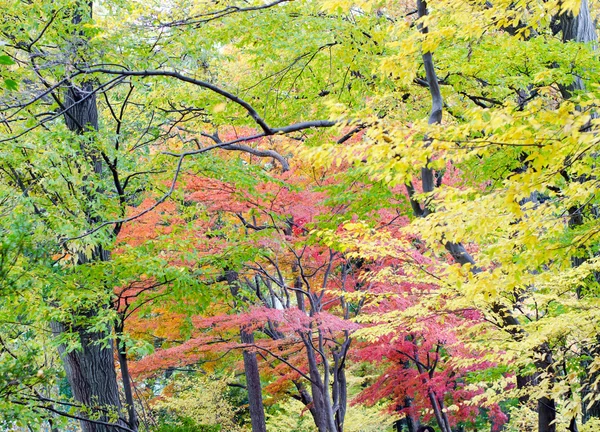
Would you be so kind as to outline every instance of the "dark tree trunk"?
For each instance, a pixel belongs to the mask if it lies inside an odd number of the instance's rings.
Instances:
[[[325,395],[322,388],[325,384],[322,379],[318,366],[316,357],[317,353],[313,347],[311,339],[313,335],[309,333],[303,336],[303,340],[307,351],[307,357],[309,369],[309,374],[311,381],[311,389],[314,411],[313,418],[319,432],[335,432],[335,430],[329,427],[330,422],[325,401]]]
[[[538,432],[556,432],[556,404],[554,400],[547,397],[538,398]],[[541,359],[535,362],[538,373],[546,372],[549,376],[550,381],[554,374],[553,362],[550,348],[545,344],[544,344],[536,350],[538,354],[541,354]]]
[[[96,96],[93,88],[93,84],[89,82],[85,82],[78,87],[73,84],[70,85],[65,96],[65,122],[69,130],[81,134],[89,130],[98,130],[98,114],[96,100]]]
[[[571,41],[582,42],[593,42],[597,41],[596,27],[588,6],[587,0],[582,0],[580,6],[579,14],[575,16],[571,13],[564,13],[560,15],[560,24],[563,42]]]
[[[262,389],[257,358],[256,353],[249,350],[243,350],[244,369],[247,386],[251,423],[253,432],[266,432],[266,424],[264,408],[262,396]],[[224,268],[224,278],[236,303],[240,299],[239,284],[239,276],[237,272],[228,268]],[[254,334],[251,332],[247,332],[242,328],[240,331],[240,339],[243,344],[254,344]]]
[[[556,418],[556,408],[554,400],[544,397],[543,397],[538,400],[538,432],[556,432],[556,426],[555,422]]]
[[[81,345],[81,349],[67,352],[63,346],[59,347],[59,352],[64,364],[67,378],[72,390],[75,401],[89,408],[94,415],[100,415],[92,418],[101,422],[112,423],[127,427],[126,423],[121,419],[116,422],[111,422],[110,417],[115,414],[121,415],[121,408],[114,364],[113,349],[112,342],[105,346],[108,332],[90,332],[85,329],[76,329]],[[86,421],[81,421],[82,432],[112,432],[123,431],[123,428]],[[68,330],[62,323],[52,322],[51,326],[54,334],[58,335]],[[78,415],[85,416],[83,411]]]
[[[337,410],[335,414],[336,420],[336,425],[339,431],[343,431],[346,412],[347,406],[347,383],[345,369],[343,363],[337,370],[336,376],[335,380],[337,381],[335,388],[337,389],[337,394],[334,395],[334,401],[336,401],[337,406]]]
[[[394,425],[396,429],[396,432],[403,432],[403,426],[406,425],[407,432],[416,432],[420,425],[419,419],[413,417],[410,413],[406,413],[406,416],[400,420],[396,421]],[[408,408],[412,405],[412,401],[410,397],[405,397],[403,406],[401,405],[397,407],[398,412],[404,408]],[[408,368],[409,364],[405,362],[405,367]]]
[[[92,414],[100,414],[98,420],[110,424],[110,414],[118,413],[119,417],[117,424],[136,431],[135,424],[130,427],[121,418],[122,405],[119,396],[115,367],[113,345],[110,341],[110,328],[103,332],[93,332],[81,327],[72,327],[65,323],[51,322],[53,332],[57,335],[67,331],[77,333],[82,349],[66,352],[65,347],[58,347],[74,397],[77,402],[89,408]],[[95,95],[91,83],[86,83],[79,87],[70,85],[65,98],[65,123],[70,130],[78,134],[98,129],[98,114]],[[97,261],[108,261],[111,253],[100,246],[96,246],[90,259],[79,253],[78,266]],[[85,421],[80,421],[83,432],[114,432],[124,430],[115,426]],[[82,156],[91,163],[94,175],[102,175],[102,166],[100,159],[86,148],[82,148]],[[83,314],[89,319],[97,316],[98,310],[91,311],[74,311],[75,314]],[[90,223],[94,222],[94,217],[88,214],[87,218]],[[88,197],[98,191],[84,191]],[[82,411],[80,416],[93,418]]]
[[[257,360],[256,353],[244,349],[243,354],[244,366],[247,385],[252,432],[266,432],[266,425],[264,409],[262,397],[262,391]],[[254,337],[253,333],[240,330],[241,342],[245,344],[254,344]]]
[[[123,331],[122,324],[116,331],[117,334],[116,339],[118,357],[122,380],[125,399],[127,405],[128,419],[128,424],[131,429],[136,430],[139,424],[136,413],[132,389],[132,385],[128,368],[128,362],[126,348],[121,337]]]

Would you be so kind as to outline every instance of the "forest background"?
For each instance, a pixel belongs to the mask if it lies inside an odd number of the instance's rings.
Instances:
[[[436,431],[600,431],[600,267],[597,108],[600,103],[595,1],[440,0],[436,1],[312,0],[237,1],[175,0],[0,0],[0,419],[2,430],[111,432],[124,431],[423,431],[426,425]]]

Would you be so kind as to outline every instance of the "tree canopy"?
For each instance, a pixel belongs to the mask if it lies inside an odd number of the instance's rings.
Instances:
[[[595,1],[371,0],[101,0],[0,0],[0,427],[7,430],[80,430],[84,432],[191,431],[446,432],[489,431],[590,432],[600,429],[600,193],[598,184],[600,79]]]

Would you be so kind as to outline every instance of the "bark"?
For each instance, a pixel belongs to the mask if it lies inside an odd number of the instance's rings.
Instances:
[[[538,432],[556,432],[556,402],[552,399],[547,397],[543,397],[538,400],[537,406],[538,412]],[[539,374],[540,373],[544,373],[548,374],[550,380],[553,381],[554,369],[551,351],[547,344],[544,344],[535,350],[542,357],[534,363]]]
[[[304,334],[302,338],[307,351],[307,357],[309,369],[309,374],[311,382],[311,391],[315,413],[313,417],[316,425],[319,432],[336,432],[335,425],[332,412],[329,412],[325,399],[326,395],[324,388],[329,383],[322,378],[318,366],[317,357],[317,353],[312,344],[312,333]]]
[[[106,411],[113,414],[117,412],[121,416],[122,407],[119,395],[114,360],[113,344],[110,338],[111,331],[107,328],[105,332],[94,332],[82,327],[71,327],[66,323],[52,322],[51,326],[55,336],[68,331],[77,334],[81,345],[81,349],[67,352],[63,345],[58,348],[75,400],[89,408],[92,414],[101,413],[99,420],[109,423],[112,422]],[[98,130],[98,112],[92,83],[85,83],[80,87],[70,86],[65,97],[65,122],[68,128],[75,133],[81,134],[88,130]],[[84,265],[96,261],[108,261],[111,253],[100,246],[95,246],[90,260],[82,254],[78,255],[78,265]],[[81,425],[83,432],[112,432],[124,429],[116,427],[82,420]],[[102,163],[86,148],[82,148],[82,157],[91,160],[94,175],[102,175]],[[74,311],[75,314],[83,314],[88,319],[92,319],[98,315],[98,309],[89,311]],[[126,422],[119,418],[117,425],[127,427]],[[94,191],[85,191],[87,196],[91,196]],[[82,413],[83,417],[92,418],[88,414]],[[87,215],[88,221],[93,222],[93,218]],[[129,429],[136,430],[135,425]],[[74,21],[81,18],[76,16]]]
[[[136,430],[139,424],[136,413],[132,389],[132,385],[128,368],[128,362],[126,348],[120,337],[123,331],[122,326],[116,330],[117,336],[115,341],[117,345],[118,359],[120,367],[124,393],[127,406],[128,418],[128,424],[131,429]]]
[[[562,32],[562,38],[563,42],[573,41],[578,42],[597,42],[597,36],[594,22],[591,15],[588,5],[587,0],[582,0],[580,6],[579,12],[576,16],[569,12],[560,15],[560,25]]]
[[[324,351],[323,336],[317,332],[319,343],[315,348],[312,338],[313,333],[310,331],[300,335],[306,348],[314,412],[313,417],[319,432],[343,432],[347,401],[347,386],[345,372],[345,358],[351,342],[347,334],[345,341],[338,352],[333,352],[334,364],[330,365],[326,358],[322,355]],[[322,357],[322,373],[319,367],[317,355]],[[331,393],[330,395],[330,383],[332,379]]]
[[[543,397],[538,400],[538,432],[556,432],[556,426],[555,422],[556,418],[556,408],[554,400],[550,399],[546,397]]]
[[[570,421],[569,427],[566,429],[570,432],[578,432],[578,430],[577,423],[575,418],[572,418]]]
[[[415,418],[408,414],[403,418],[394,422],[395,432],[404,432],[404,425],[406,425],[406,432],[417,432],[419,425],[419,420]]]
[[[266,422],[262,394],[262,388],[257,358],[256,353],[249,350],[242,350],[244,365],[244,370],[247,386],[251,423],[253,432],[266,432]],[[225,267],[224,272],[224,278],[235,301],[240,300],[239,283],[239,274],[235,271]],[[254,344],[254,333],[240,328],[240,339],[242,344]]]
[[[409,413],[408,412],[404,420],[407,426],[408,432],[417,432],[417,431],[420,426],[419,418],[418,417],[414,417]],[[405,407],[409,408],[412,404],[412,399],[407,397],[405,399]]]
[[[59,347],[59,353],[63,362],[68,380],[74,397],[77,402],[87,407],[93,415],[88,417],[84,412],[79,414],[97,421],[111,422],[111,414],[121,415],[121,406],[114,365],[113,348],[112,342],[106,343],[108,332],[90,332],[82,328],[73,330],[78,334],[82,349],[66,352],[64,345]],[[81,421],[82,432],[112,432],[123,431],[123,428],[99,424],[87,421]],[[58,335],[68,330],[63,323],[51,322],[53,334]],[[129,427],[120,417],[116,424],[125,427]]]
[[[562,38],[563,42],[571,42],[592,43],[596,46],[597,38],[595,24],[592,18],[588,5],[587,0],[582,0],[580,6],[579,14],[575,16],[571,12],[563,13],[559,16],[560,28],[562,32]],[[570,86],[566,87],[561,86],[561,92],[564,98],[569,98],[573,91],[581,90],[585,90],[585,84],[583,80],[580,76],[575,76],[573,82]]]
[[[428,397],[437,422],[439,427],[442,432],[452,432],[450,428],[449,423],[447,417],[443,411],[443,406],[441,401],[439,401],[433,390],[429,389],[428,392]],[[418,361],[418,357],[415,357],[416,361],[416,365],[419,373],[423,376],[423,384],[427,386],[428,384],[425,375],[430,375],[426,371],[422,364]]]
[[[65,108],[65,122],[69,130],[82,134],[89,130],[98,130],[98,115],[96,97],[93,87],[93,83],[85,82],[78,87],[73,84],[70,85],[66,93],[64,102]]]
[[[264,409],[262,397],[262,390],[256,353],[244,349],[243,356],[245,373],[247,385],[252,432],[266,432],[266,425]],[[240,332],[241,338],[241,342],[245,344],[254,344],[254,336],[252,332],[247,332],[242,329]]]
[[[344,427],[344,423],[347,405],[347,383],[345,369],[343,364],[338,367],[336,366],[335,378],[334,379],[335,382],[334,387],[336,391],[333,395],[334,399],[334,403],[337,407],[335,414],[336,426],[338,431],[343,431]]]

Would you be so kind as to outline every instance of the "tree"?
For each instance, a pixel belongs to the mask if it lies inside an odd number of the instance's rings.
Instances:
[[[587,69],[596,57],[584,55],[579,66],[574,58],[574,49],[591,54],[592,46],[576,46],[562,41],[590,42],[596,40],[586,4],[508,6],[504,4],[466,5],[451,2],[437,5],[433,16],[426,16],[427,4],[419,3],[416,29],[397,28],[397,44],[406,48],[411,41],[422,50],[425,78],[413,77],[415,56],[387,56],[402,63],[383,60],[382,64],[405,85],[412,79],[430,92],[432,106],[428,121],[398,125],[401,118],[380,120],[378,127],[368,130],[369,141],[349,149],[335,149],[336,157],[341,153],[346,160],[364,163],[370,175],[407,186],[417,218],[409,232],[418,233],[439,256],[446,250],[461,267],[449,263],[448,269],[456,278],[443,277],[449,289],[440,297],[447,308],[447,296],[457,299],[456,308],[476,307],[495,327],[488,328],[490,339],[502,336],[505,342],[494,355],[511,352],[523,409],[528,397],[537,400],[538,430],[554,431],[561,412],[568,418],[569,428],[575,431],[577,417],[581,410],[578,371],[594,338],[595,330],[581,332],[581,327],[567,331],[560,324],[580,322],[571,313],[579,316],[593,297],[596,241],[593,226],[596,194],[591,173],[596,145],[593,117],[595,92],[576,93],[595,74]],[[572,289],[558,289],[558,278],[565,282],[565,265],[570,266],[572,254],[586,257],[587,270],[578,268],[592,297],[582,298]],[[447,163],[471,172],[471,187],[440,187]],[[574,209],[588,212],[587,227],[555,222],[563,215],[573,214]],[[587,192],[576,198],[570,191],[580,190],[588,181]],[[482,51],[490,42],[493,36],[495,50]],[[433,63],[432,54],[435,50],[443,60]],[[419,176],[422,188],[413,187],[414,178]],[[549,16],[553,18],[562,25],[551,27]],[[574,345],[584,349],[575,353],[569,351]],[[478,245],[469,251],[463,244]],[[540,44],[549,48],[541,54]],[[322,148],[312,154],[322,156]],[[450,116],[443,118],[444,107]],[[572,32],[571,23],[580,31]]]
[[[43,330],[24,334],[10,326],[1,364],[21,377],[19,383],[8,381],[4,396],[14,404],[25,403],[12,390],[22,389],[37,402],[32,415],[72,415],[90,430],[136,430],[134,403],[128,382],[128,356],[143,357],[144,348],[128,334],[148,309],[164,316],[156,335],[182,334],[177,347],[160,351],[165,363],[214,360],[216,348],[245,352],[255,430],[262,430],[259,369],[273,391],[291,393],[308,408],[319,430],[343,431],[347,395],[347,364],[356,345],[357,312],[369,312],[364,322],[380,324],[363,330],[376,338],[360,342],[375,351],[391,336],[396,351],[394,375],[414,378],[391,403],[415,416],[431,405],[441,431],[449,432],[455,420],[481,421],[482,412],[452,416],[441,405],[463,402],[465,391],[491,411],[502,405],[509,415],[508,429],[536,417],[538,431],[576,430],[598,414],[598,277],[597,108],[595,30],[587,2],[473,2],[446,0],[434,4],[335,0],[213,3],[201,1],[145,2],[143,11],[131,2],[101,2],[90,17],[88,4],[67,0],[3,4],[1,68],[2,150],[0,189],[2,211],[14,213],[18,227],[4,222],[0,228],[10,240],[24,227],[38,251],[7,242],[0,255],[11,259],[3,304],[14,305],[18,294],[37,301],[18,313],[9,310],[4,317],[21,327],[53,325],[76,400],[35,393],[47,380],[22,362],[40,359],[40,348],[29,357],[21,347],[44,346]],[[119,398],[112,350],[116,341],[128,411]],[[432,333],[413,326],[428,319],[456,345],[439,344]],[[134,226],[144,230],[145,217],[154,218],[152,238],[137,242]],[[370,294],[379,283],[403,304]],[[75,378],[75,364],[103,363]],[[92,384],[99,371],[109,378],[107,390]],[[11,278],[24,267],[36,277]],[[314,130],[337,127],[337,137]],[[215,330],[229,339],[215,344]],[[399,277],[407,286],[389,287]],[[294,139],[280,147],[282,134]],[[417,289],[429,295],[406,295]],[[213,335],[201,333],[210,323]],[[205,293],[217,295],[214,305]]]
[[[89,4],[66,2],[39,2],[20,8],[12,4],[7,5],[2,31],[6,40],[3,64],[13,63],[8,73],[19,76],[20,88],[14,79],[6,77],[3,106],[6,116],[2,141],[16,144],[3,161],[3,181],[7,187],[21,194],[28,205],[40,240],[53,242],[49,255],[62,255],[53,279],[57,287],[67,279],[68,284],[43,299],[55,307],[49,317],[58,340],[76,402],[93,410],[94,414],[80,413],[85,430],[135,430],[137,426],[130,391],[125,384],[129,419],[108,420],[122,416],[113,359],[112,331],[116,315],[113,307],[113,288],[120,281],[103,276],[112,265],[109,261],[110,251],[123,224],[151,211],[173,193],[185,158],[211,150],[201,149],[148,158],[149,150],[164,137],[172,137],[172,124],[183,123],[190,127],[209,118],[204,108],[185,104],[197,96],[188,92],[187,98],[173,98],[178,102],[157,100],[153,90],[138,84],[134,77],[165,77],[161,84],[180,83],[204,89],[239,106],[261,130],[260,137],[332,126],[330,121],[301,122],[281,127],[270,126],[248,102],[223,88],[212,79],[204,80],[166,69],[147,69],[148,63],[161,65],[161,60],[152,59],[154,42],[145,44],[147,51],[131,50],[131,55],[117,59],[122,51],[138,46],[143,37],[125,32],[131,28],[114,25],[114,20],[127,10],[127,4],[102,4],[97,16],[90,16]],[[153,206],[127,218],[125,212],[128,205],[139,200],[139,193],[162,187],[152,182],[167,160],[172,173],[171,187]],[[242,144],[256,136],[244,136],[214,146],[272,157],[274,152],[258,151]],[[123,347],[119,346],[124,382],[128,381]],[[160,32],[150,25],[145,36],[153,38]],[[114,64],[122,60],[116,69],[92,65]],[[82,283],[89,285],[84,295],[78,289]],[[181,60],[191,53],[179,51]],[[152,113],[146,110],[148,106],[156,107]],[[58,121],[65,117],[66,128]],[[102,103],[95,101],[102,94]],[[98,118],[103,126],[99,132]]]

